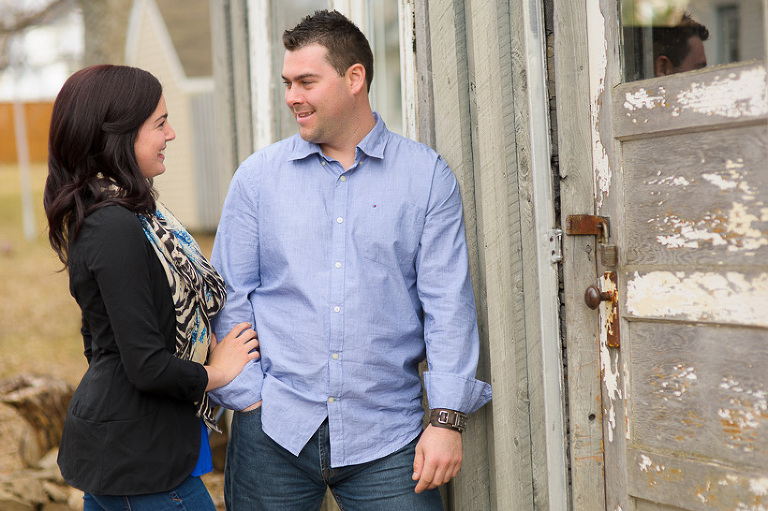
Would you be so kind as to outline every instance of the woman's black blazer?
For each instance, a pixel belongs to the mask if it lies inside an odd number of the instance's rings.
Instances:
[[[175,311],[167,277],[135,214],[119,206],[106,206],[87,216],[79,234],[70,245],[68,265],[71,292],[82,310],[82,333],[88,368],[75,392],[67,413],[58,459],[62,475],[74,487],[97,495],[134,495],[169,490],[179,485],[192,471],[199,455],[201,426],[194,403],[201,398],[207,384],[207,374],[202,365],[175,357]]]

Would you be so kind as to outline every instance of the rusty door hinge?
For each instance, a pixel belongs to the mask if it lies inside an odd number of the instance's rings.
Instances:
[[[566,219],[566,235],[597,235],[598,247],[601,263],[605,266],[611,267],[616,266],[618,259],[618,252],[615,244],[609,243],[610,235],[610,220],[608,217],[593,215],[569,215]]]

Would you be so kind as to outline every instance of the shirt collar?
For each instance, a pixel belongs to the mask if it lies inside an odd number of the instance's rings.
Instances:
[[[384,122],[377,112],[373,112],[376,123],[371,130],[357,146],[358,156],[360,152],[368,156],[376,158],[383,159],[389,132]],[[294,136],[295,143],[288,160],[300,160],[314,154],[323,155],[319,145],[311,142],[305,141],[298,134]]]

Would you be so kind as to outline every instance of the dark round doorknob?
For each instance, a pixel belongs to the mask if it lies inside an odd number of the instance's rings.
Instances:
[[[596,309],[602,301],[611,301],[612,297],[610,293],[602,292],[594,285],[590,285],[585,292],[585,302],[590,309]]]

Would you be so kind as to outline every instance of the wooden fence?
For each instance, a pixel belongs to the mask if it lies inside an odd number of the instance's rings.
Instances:
[[[30,162],[39,163],[47,161],[47,152],[48,134],[53,103],[49,102],[27,102],[23,104],[25,116]],[[0,102],[0,164],[16,163],[18,160],[17,156],[14,111],[14,104],[9,102]]]

